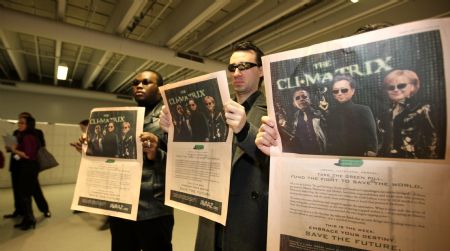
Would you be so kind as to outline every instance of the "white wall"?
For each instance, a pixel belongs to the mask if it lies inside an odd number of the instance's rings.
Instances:
[[[59,88],[53,87],[57,90],[61,89],[60,95],[40,93],[36,92],[28,92],[25,90],[16,90],[13,88],[0,88],[0,118],[5,119],[17,119],[17,115],[22,112],[26,111],[34,115],[37,121],[41,121],[55,123],[68,123],[77,124],[82,120],[88,118],[90,110],[95,107],[126,106],[135,106],[134,101],[117,99],[113,94],[107,101],[104,97],[103,100],[96,99],[97,93],[93,92],[64,88]],[[86,97],[77,97],[76,95],[81,92]],[[88,98],[90,93],[92,93],[92,98]]]
[[[51,89],[44,87],[41,89],[54,94],[48,94],[37,91],[15,90],[18,88],[0,86],[0,135],[11,134],[17,128],[16,124],[6,121],[6,119],[11,119],[16,120],[19,113],[26,111],[31,113],[38,122],[36,127],[44,131],[45,137],[48,150],[54,155],[60,164],[58,167],[45,171],[39,175],[41,185],[56,184],[75,183],[78,173],[81,155],[68,144],[77,140],[81,133],[78,124],[81,120],[89,118],[90,110],[96,107],[131,106],[135,106],[134,101],[128,100],[118,100],[114,95],[107,96],[91,92],[72,89],[54,87]],[[0,188],[11,187],[9,168],[9,154],[6,154],[6,164],[4,169],[0,169]],[[0,149],[5,153],[4,143],[0,136]],[[76,95],[81,93],[83,97],[77,97]],[[60,92],[60,96],[55,94]],[[93,98],[89,98],[91,93]],[[41,122],[51,122],[49,124]]]

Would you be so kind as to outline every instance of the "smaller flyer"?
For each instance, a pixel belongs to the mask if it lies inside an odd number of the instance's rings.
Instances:
[[[95,108],[91,112],[86,138],[88,143],[83,146],[82,156],[71,209],[81,211],[106,215],[132,220],[136,220],[138,207],[143,160],[142,150],[142,146],[137,139],[142,132],[145,108],[139,107],[116,107],[112,108]]]
[[[230,100],[227,79],[225,71],[221,71],[160,87],[165,106],[169,109],[172,122],[169,129],[166,174],[165,204],[169,206],[201,216],[225,225],[227,213],[229,188],[231,168],[232,133],[226,122],[223,106]]]

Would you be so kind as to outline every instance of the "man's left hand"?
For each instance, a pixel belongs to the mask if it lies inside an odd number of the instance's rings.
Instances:
[[[226,122],[230,127],[233,131],[234,135],[240,132],[245,125],[246,121],[246,116],[245,109],[243,106],[236,102],[232,100],[229,100],[231,101],[224,106]]]

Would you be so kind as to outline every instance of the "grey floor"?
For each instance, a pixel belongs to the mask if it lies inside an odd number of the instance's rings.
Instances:
[[[70,208],[71,201],[73,195],[74,185],[70,184],[68,185],[61,185],[43,186],[43,190],[50,207],[52,214],[52,218],[46,218],[38,211],[34,204],[34,210],[37,221],[36,229],[25,231],[13,228],[14,224],[20,220],[6,219],[2,217],[4,214],[11,213],[13,209],[12,193],[11,189],[0,189],[0,250],[5,251],[54,251],[58,250],[71,251],[97,251],[110,250],[110,234],[108,230],[99,232],[98,228],[102,225],[103,220],[103,216],[86,213],[73,214]],[[194,215],[177,210],[175,210],[175,225],[173,235],[173,242],[174,251],[191,251],[193,250],[197,228],[198,217]]]

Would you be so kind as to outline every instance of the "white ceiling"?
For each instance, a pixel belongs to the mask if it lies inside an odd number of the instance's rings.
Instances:
[[[350,35],[359,27],[365,24],[383,22],[398,24],[423,19],[450,16],[450,0],[361,0],[356,5],[347,0],[163,0],[0,0],[0,84],[9,85],[22,82],[61,87],[83,89],[123,95],[129,95],[130,82],[136,73],[144,69],[156,69],[162,73],[166,83],[179,81],[212,72],[225,69],[233,42],[244,40],[252,40],[268,54],[302,47]],[[69,67],[68,81],[56,80],[56,66],[62,63]]]

